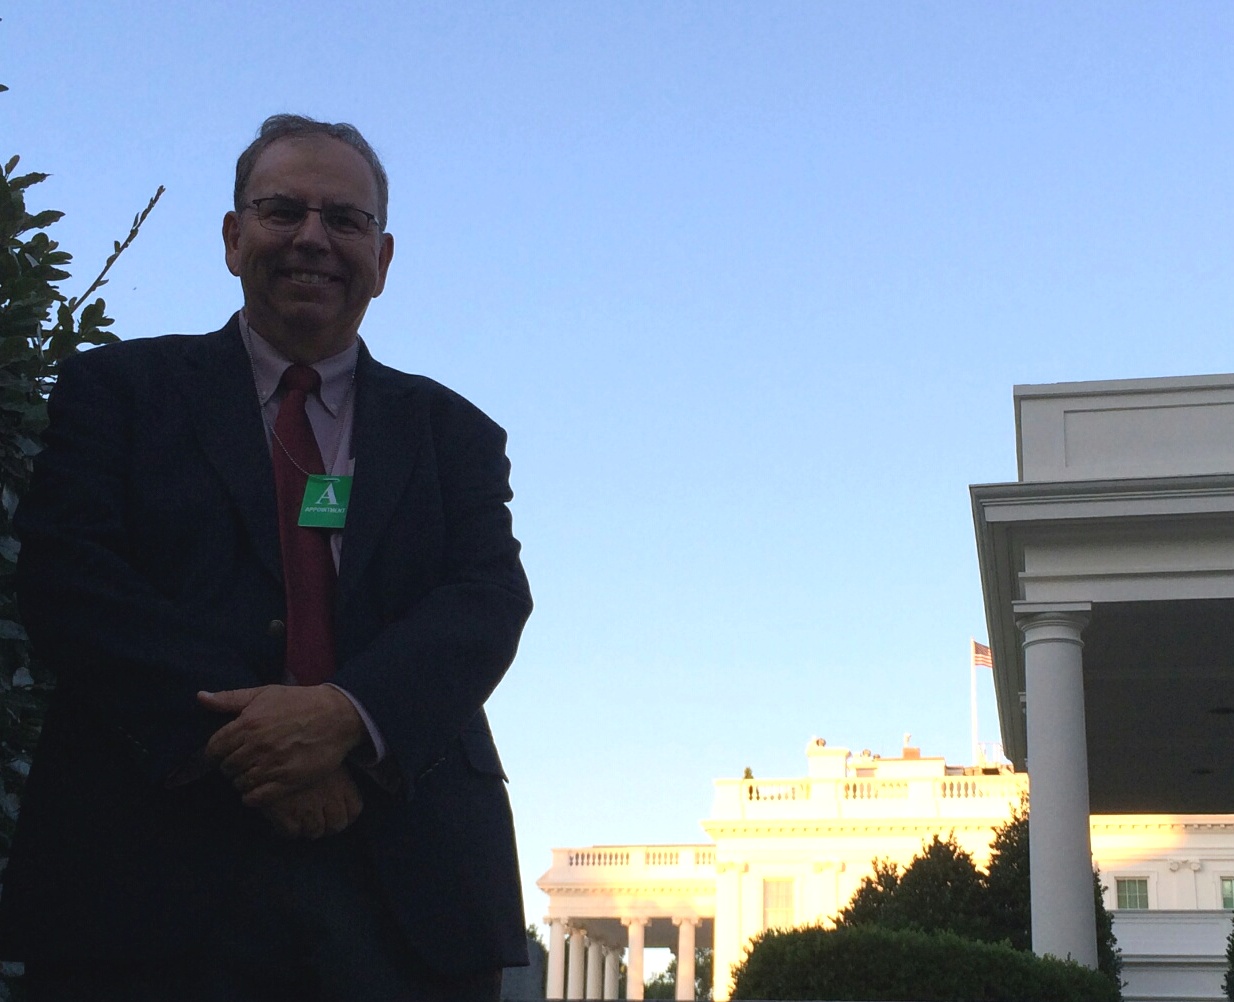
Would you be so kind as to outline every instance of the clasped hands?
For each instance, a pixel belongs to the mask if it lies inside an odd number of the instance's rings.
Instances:
[[[234,715],[234,719],[217,730],[206,745],[205,754],[232,783],[245,805],[258,810],[283,836],[312,839],[341,832],[357,818],[363,806],[362,795],[344,764],[345,756],[366,739],[365,726],[351,701],[333,686],[268,685],[259,687],[215,692],[198,692],[198,702],[211,711]]]

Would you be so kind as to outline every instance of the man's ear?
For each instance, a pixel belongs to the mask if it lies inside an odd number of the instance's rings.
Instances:
[[[235,276],[239,277],[239,251],[238,246],[240,227],[240,217],[233,209],[225,214],[222,225],[222,234],[225,247],[225,258],[229,271]]]
[[[394,237],[388,232],[382,234],[378,260],[378,274],[373,293],[374,298],[380,295],[384,288],[387,272],[394,253]]]

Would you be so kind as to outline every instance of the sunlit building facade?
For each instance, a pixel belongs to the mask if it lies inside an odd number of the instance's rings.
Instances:
[[[849,901],[877,857],[907,865],[932,835],[953,836],[983,870],[988,863],[992,835],[1028,792],[1028,777],[1004,765],[957,767],[906,746],[896,758],[856,753],[815,740],[807,746],[805,775],[789,779],[718,779],[711,816],[701,824],[710,841],[687,845],[594,846],[554,849],[552,866],[537,882],[549,899],[548,998],[617,999],[620,963],[628,965],[627,998],[641,998],[645,948],[669,947],[679,964],[678,998],[691,998],[695,946],[713,948],[715,999],[728,998],[731,972],[751,938],[766,929],[830,922]],[[1090,837],[1124,956],[1127,999],[1218,1000],[1234,897],[1234,818],[1222,816],[1134,816],[1093,816]]]
[[[561,848],[538,885],[549,895],[551,996],[575,998],[615,998],[622,950],[629,968],[630,997],[640,994],[645,946],[675,948],[682,970],[680,997],[687,997],[695,944],[714,947],[716,999],[728,996],[730,970],[752,936],[771,926],[829,921],[847,901],[878,856],[906,864],[930,835],[951,833],[984,866],[992,828],[1005,820],[1032,778],[1032,948],[1095,967],[1097,954],[1090,867],[1100,865],[1125,962],[1128,1000],[1219,1000],[1234,889],[1234,467],[1234,374],[1023,386],[1013,389],[1018,480],[969,488],[1003,748],[1015,770],[952,767],[909,750],[882,760],[813,742],[802,778],[719,780],[705,844]]]

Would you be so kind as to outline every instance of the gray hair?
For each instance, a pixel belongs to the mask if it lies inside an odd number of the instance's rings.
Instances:
[[[317,135],[324,135],[343,142],[360,153],[372,170],[378,193],[377,218],[379,227],[384,231],[387,221],[388,199],[388,176],[376,153],[356,127],[347,123],[329,123],[294,114],[277,114],[267,118],[262,124],[255,139],[241,154],[236,163],[234,201],[236,212],[243,210],[247,186],[256,163],[262,152],[278,139]]]

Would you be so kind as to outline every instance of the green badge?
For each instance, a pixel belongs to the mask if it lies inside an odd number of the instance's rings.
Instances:
[[[339,529],[344,527],[351,490],[353,476],[318,475],[308,476],[298,522],[299,526]]]

